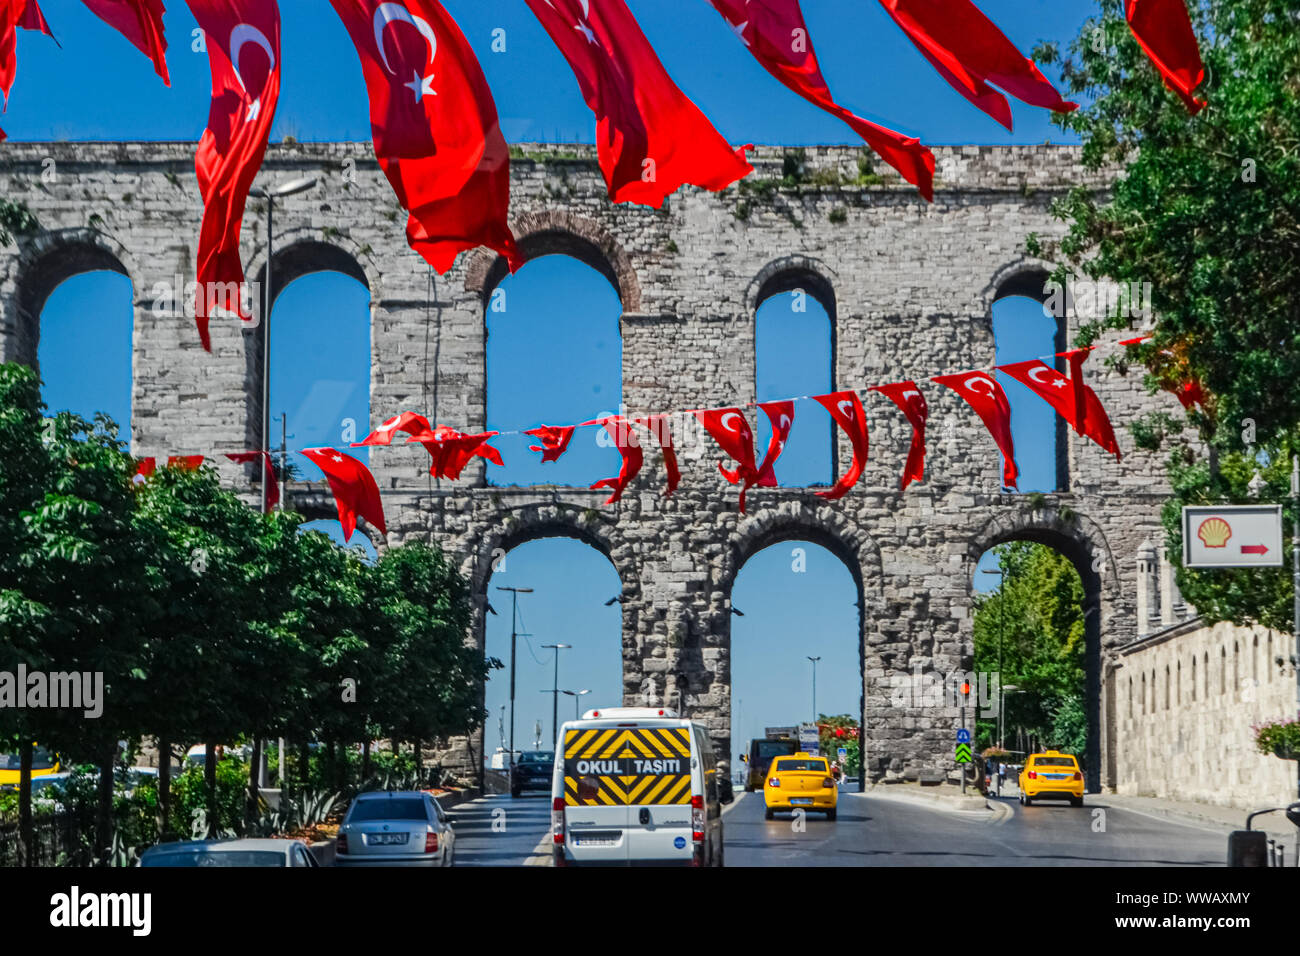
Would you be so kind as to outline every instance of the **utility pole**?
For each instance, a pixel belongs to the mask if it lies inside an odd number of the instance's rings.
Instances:
[[[817,722],[816,687],[816,676],[817,662],[821,660],[821,656],[807,656],[807,659],[811,661],[813,666],[812,673],[812,693],[813,715],[813,722],[815,726]]]
[[[1005,627],[1005,574],[1003,570],[986,570],[982,573],[989,574],[995,574],[999,576],[999,590],[998,594],[999,612],[998,637],[998,694],[999,698],[998,739],[998,748],[1003,748],[1004,742],[1001,700],[1002,696],[1002,654],[1003,634]]]
[[[279,508],[283,512],[287,496],[287,413],[282,412],[281,446],[280,451],[280,474],[281,488]]]
[[[509,764],[511,781],[513,784],[513,772],[515,764],[515,745],[514,741],[515,721],[516,676],[517,620],[517,597],[519,593],[534,593],[532,588],[498,586],[498,590],[512,592],[512,615],[510,669],[510,705]]]

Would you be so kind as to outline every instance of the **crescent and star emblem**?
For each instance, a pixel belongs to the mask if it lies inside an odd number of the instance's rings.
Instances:
[[[996,397],[996,391],[992,382],[985,378],[979,377],[970,377],[962,383],[967,390],[974,393],[986,395],[991,398]],[[976,384],[984,386],[977,389]]]
[[[780,416],[779,427],[782,432],[786,432],[791,427],[792,423],[791,417],[784,414]]]
[[[842,414],[852,420],[856,420],[856,412],[851,400],[842,400],[837,405]]]
[[[397,75],[389,61],[384,46],[384,31],[391,23],[402,22],[407,23],[416,28],[428,43],[429,49],[427,65],[432,66],[435,58],[438,44],[436,35],[428,21],[421,17],[413,16],[403,4],[392,2],[380,3],[374,12],[373,22],[375,44],[385,67],[390,74]],[[412,90],[417,103],[421,101],[425,95],[437,95],[432,85],[435,74],[422,75],[420,70],[412,70],[413,80],[402,84]]]
[[[239,22],[232,30],[229,40],[230,61],[237,81],[247,96],[248,90],[239,69],[240,52],[244,44],[251,42],[263,48],[266,52],[269,59],[268,78],[276,67],[276,58],[271,44],[263,32],[251,25]],[[250,102],[244,122],[252,121],[260,115],[261,104],[259,95]]]
[[[720,423],[726,430],[743,435],[748,433],[748,429],[743,417],[734,412],[729,412],[720,418]],[[735,427],[728,423],[730,419],[735,419],[739,424]]]

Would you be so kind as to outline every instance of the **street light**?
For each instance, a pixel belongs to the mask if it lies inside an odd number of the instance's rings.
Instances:
[[[509,746],[509,762],[512,778],[515,759],[514,733],[515,729],[516,654],[517,638],[517,597],[519,593],[534,593],[532,588],[498,586],[498,590],[512,592],[512,612],[510,686],[510,723]]]
[[[817,718],[816,693],[816,670],[817,662],[821,660],[821,656],[807,656],[807,659],[811,661],[813,665],[812,676],[812,691],[813,713],[813,723],[816,724]]]
[[[288,197],[313,188],[318,182],[317,177],[304,177],[271,187],[254,187],[249,190],[249,195],[266,201],[267,221],[267,250],[263,312],[262,319],[262,347],[263,353],[261,443],[263,474],[262,482],[263,514],[268,510],[269,490],[266,486],[266,465],[269,461],[269,364],[270,348],[269,327],[272,298],[273,228],[273,207],[275,199]]]
[[[575,720],[579,718],[579,707],[580,697],[590,693],[590,689],[583,689],[579,691],[565,690],[561,690],[560,693],[574,697],[575,711]]]
[[[553,697],[553,737],[558,737],[558,720],[557,716],[558,698],[558,662],[559,650],[571,648],[571,645],[560,643],[540,645],[545,649],[553,649],[555,653],[553,689],[551,692]]]
[[[1004,751],[1005,703],[1005,697],[1010,694],[1020,693],[1021,689],[1015,685],[999,686],[999,713],[998,736],[998,748]]]

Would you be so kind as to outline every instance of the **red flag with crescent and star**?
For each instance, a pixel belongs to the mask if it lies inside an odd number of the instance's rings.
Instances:
[[[1126,18],[1132,33],[1163,79],[1167,87],[1181,99],[1190,113],[1195,116],[1208,102],[1195,96],[1194,92],[1204,79],[1205,68],[1185,0],[1126,0]]]
[[[1031,390],[1045,401],[1079,434],[1090,439],[1120,460],[1120,451],[1108,416],[1093,390],[1079,380],[1083,397],[1082,415],[1078,410],[1071,380],[1038,359],[998,366],[998,370],[1005,373]]]
[[[821,71],[798,0],[710,0],[751,54],[773,76],[794,92],[847,124],[879,155],[919,190],[927,200],[933,201],[934,155],[917,140],[863,119],[835,102]]]
[[[0,89],[6,110],[9,95],[16,76],[17,59],[16,54],[16,27],[43,33],[53,38],[53,34],[36,0],[0,0]],[[7,137],[0,129],[0,142]]]
[[[302,454],[319,467],[324,473],[334,495],[345,542],[349,540],[356,527],[358,515],[368,523],[386,535],[385,521],[379,489],[369,469],[362,462],[333,448],[323,447],[303,450]]]
[[[914,381],[905,381],[876,386],[869,389],[887,396],[903,413],[913,428],[913,437],[901,480],[900,491],[904,491],[910,482],[923,480],[926,448],[926,429],[928,418],[928,404]]]
[[[599,163],[613,202],[631,202],[660,208],[665,198],[687,183],[718,192],[752,172],[745,148],[733,149],[693,102],[673,82],[623,0],[525,0],[572,68],[584,99],[597,118],[596,141]]]
[[[758,467],[758,479],[756,483],[761,487],[777,487],[778,483],[774,473],[774,467],[784,450],[794,421],[795,411],[794,401],[789,400],[773,401],[757,405],[766,415],[771,425],[771,434],[763,461]]]
[[[756,463],[755,441],[753,432],[743,413],[737,408],[730,408],[695,410],[696,417],[727,455],[739,464],[735,470],[728,470],[721,462],[717,463],[719,470],[729,483],[742,485],[739,496],[739,510],[741,514],[746,514],[746,494],[748,489],[758,483],[760,477]]]
[[[553,462],[558,460],[566,451],[575,431],[575,426],[540,426],[531,430],[525,431],[524,434],[535,437],[540,441],[542,445],[530,445],[528,450],[542,453],[541,463]]]
[[[590,486],[592,490],[606,488],[612,489],[612,494],[604,503],[611,504],[620,500],[625,490],[642,468],[644,455],[636,435],[621,416],[615,416],[583,424],[600,424],[613,439],[622,457],[622,462],[618,476],[600,480]]]
[[[199,143],[194,164],[205,209],[198,243],[196,321],[203,348],[211,352],[208,319],[217,312],[233,313],[247,322],[252,316],[244,306],[244,272],[238,244],[247,197],[263,159],[278,100],[280,84],[280,18],[276,0],[186,0],[204,35],[212,79],[211,103],[207,127]]]
[[[488,439],[499,433],[495,431],[472,434],[466,434],[444,425],[438,425],[434,429],[423,432],[414,432],[406,443],[422,443],[431,456],[430,474],[437,478],[458,479],[463,469],[473,457],[481,457],[499,466],[503,464],[499,451],[488,443]]]
[[[360,442],[353,443],[352,447],[391,445],[396,432],[403,432],[409,435],[426,435],[431,433],[431,427],[428,419],[417,413],[406,411],[390,418],[378,426],[375,431]]]
[[[879,0],[927,60],[958,92],[1009,130],[1013,127],[1010,106],[1005,96],[989,84],[994,84],[1024,102],[1058,112],[1071,112],[1078,104],[1066,101],[1032,61],[1021,54],[1000,29],[969,0]]]
[[[680,474],[668,416],[663,414],[636,419],[636,423],[646,428],[655,439],[661,451],[666,473],[667,481],[664,497],[671,497],[680,482]]]
[[[280,502],[280,489],[274,473],[270,452],[252,451],[251,452],[227,453],[226,457],[235,463],[246,464],[261,459],[263,463],[263,473],[264,504],[268,512]]]
[[[203,465],[205,455],[187,455],[185,456],[169,456],[167,460],[167,467],[174,468],[189,472],[196,471]]]
[[[98,17],[118,31],[131,43],[151,60],[157,73],[166,85],[171,86],[165,56],[167,46],[162,19],[165,9],[162,0],[83,0],[84,4]]]
[[[869,451],[868,429],[865,412],[857,392],[849,390],[814,397],[817,402],[825,407],[837,424],[850,438],[853,454],[851,465],[831,489],[825,492],[816,492],[817,496],[829,500],[837,500],[845,495],[858,481],[865,467]]]
[[[504,255],[512,272],[523,262],[507,223],[509,200],[509,155],[492,94],[476,56],[457,24],[437,0],[330,0],[358,51],[368,92],[375,154],[401,205],[408,211],[407,241],[439,274],[450,270],[459,252],[484,245]]]
[[[999,383],[985,371],[970,371],[951,375],[935,376],[931,380],[954,391],[974,409],[997,445],[1003,456],[1003,486],[1015,489],[1018,475],[1010,423],[1010,406],[1005,394]]]

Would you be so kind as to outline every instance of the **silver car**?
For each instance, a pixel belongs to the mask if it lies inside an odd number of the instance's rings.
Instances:
[[[454,858],[455,834],[447,816],[432,795],[419,791],[362,792],[352,802],[340,828],[336,849],[336,865],[421,866],[451,866]]]
[[[287,867],[310,868],[319,866],[304,841],[285,839],[236,839],[230,840],[185,841],[160,844],[150,848],[141,855],[139,866],[144,867]]]

